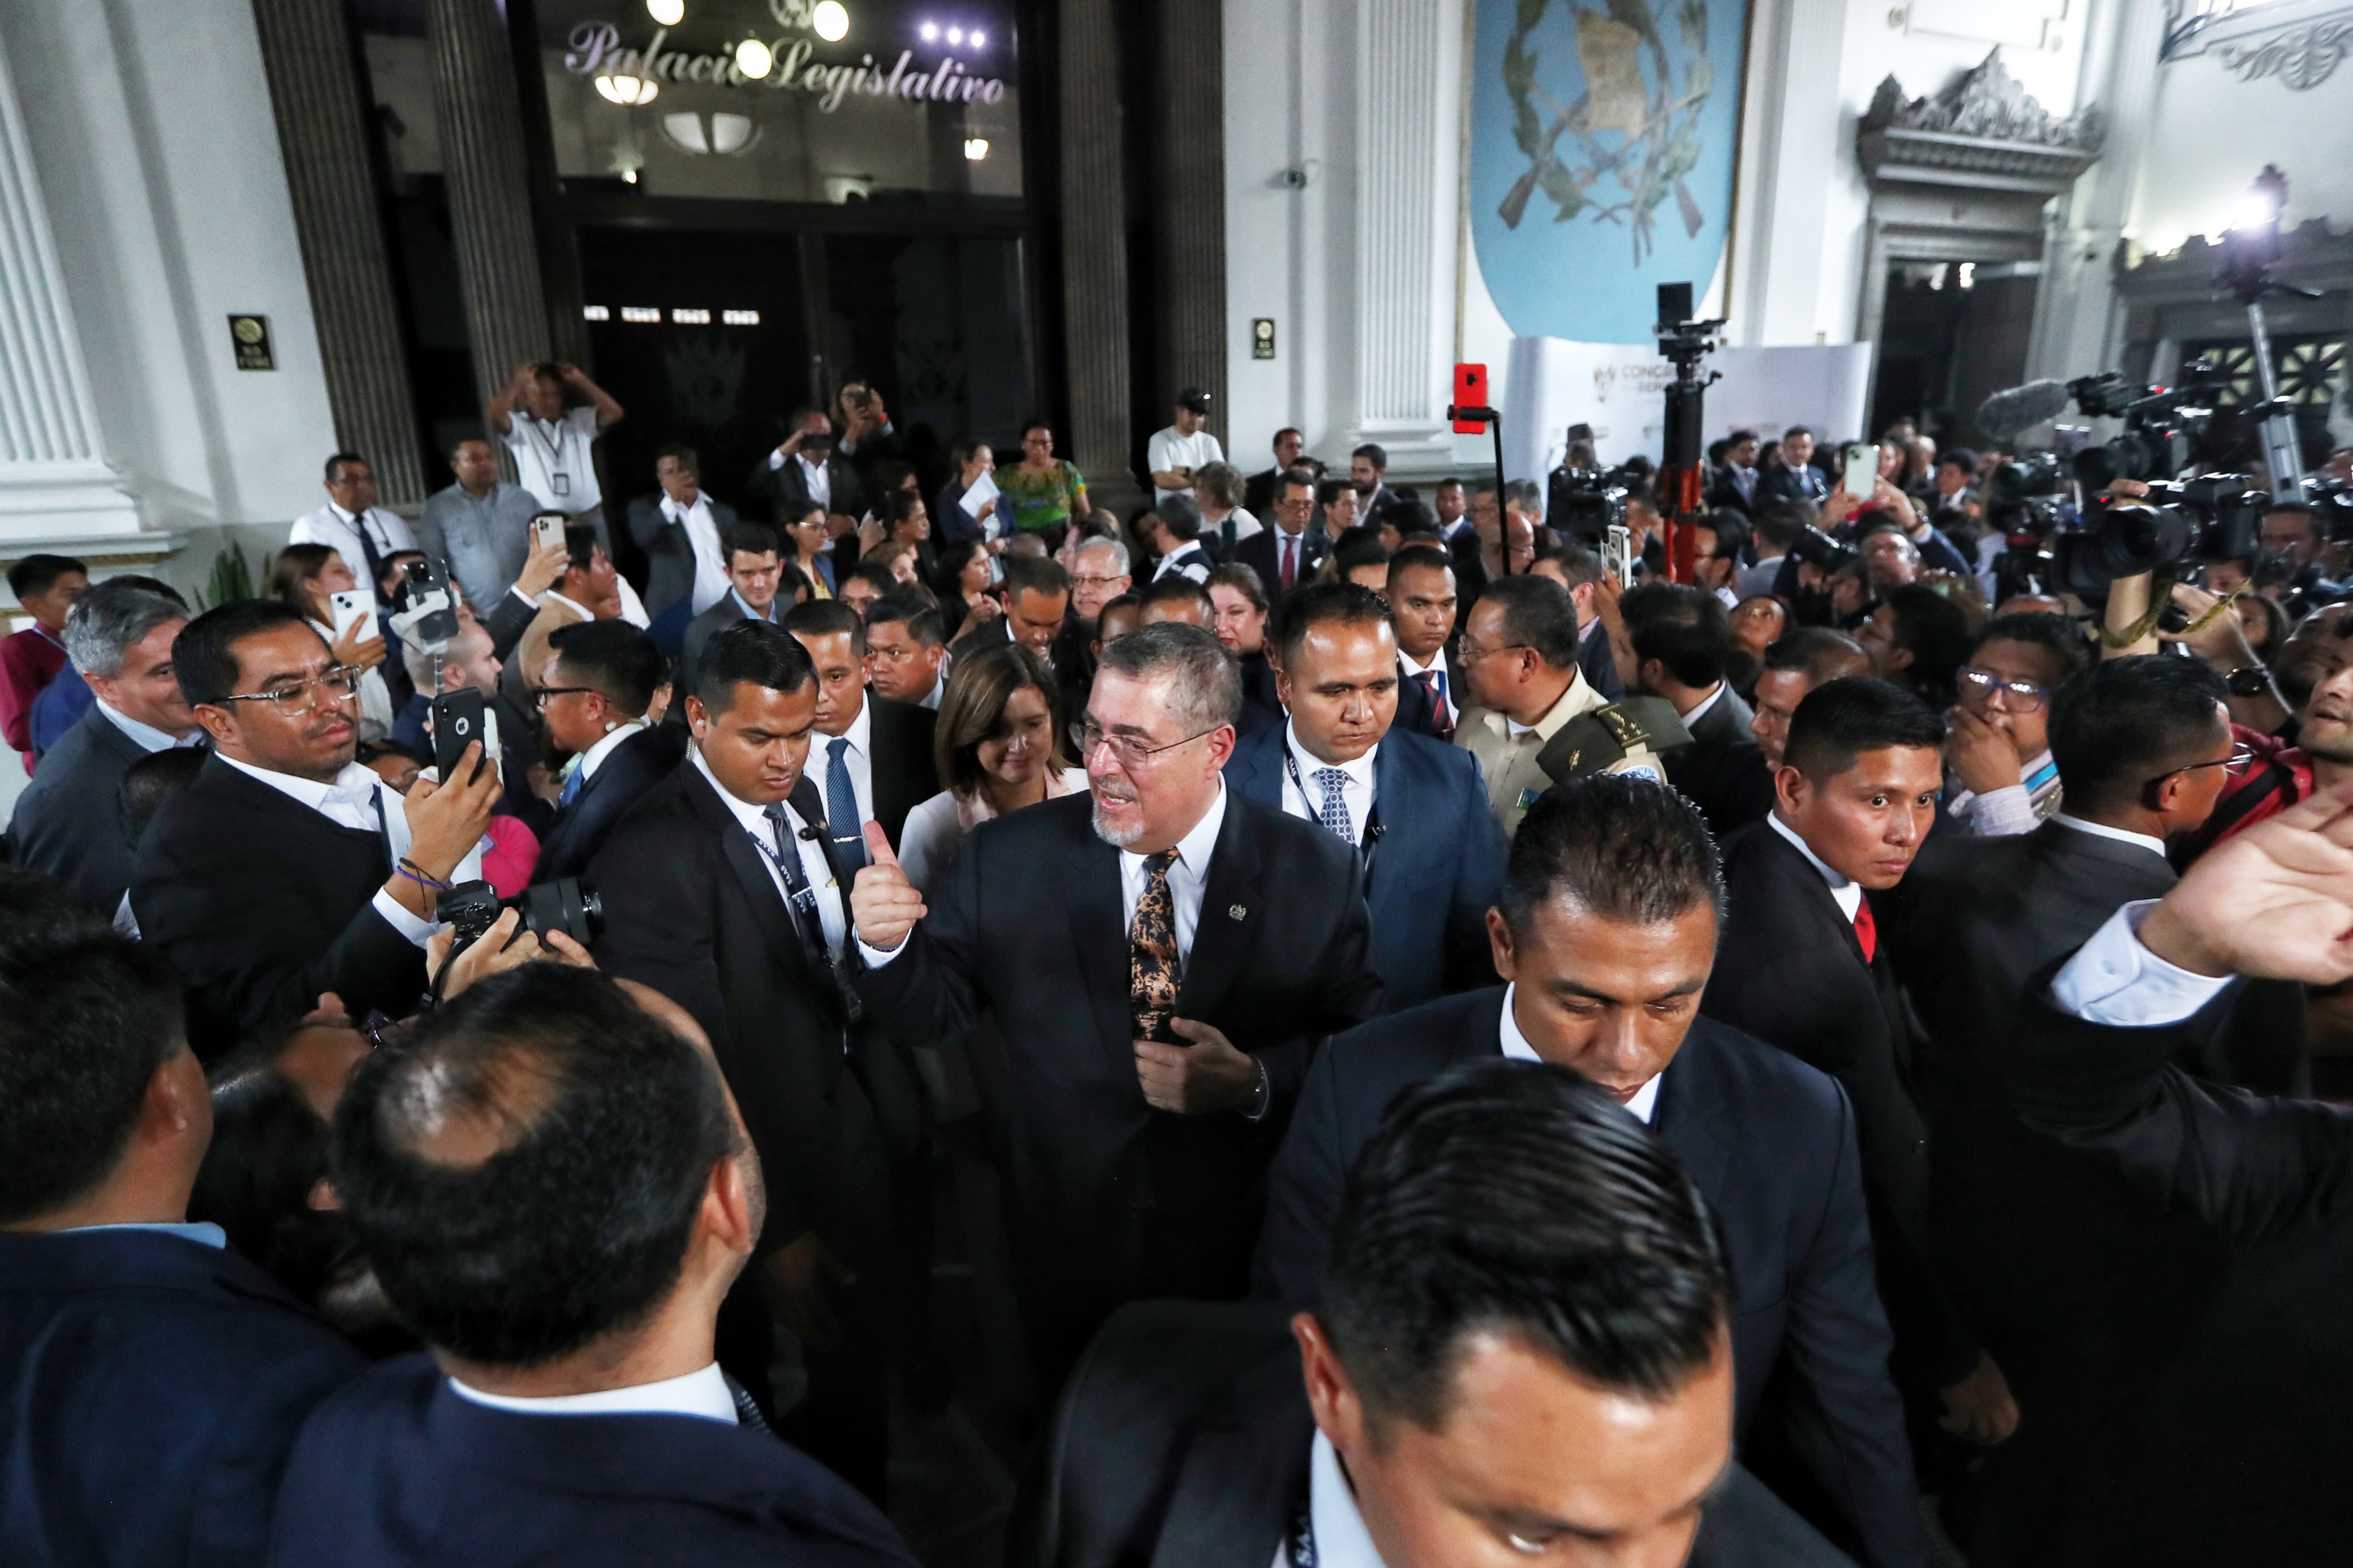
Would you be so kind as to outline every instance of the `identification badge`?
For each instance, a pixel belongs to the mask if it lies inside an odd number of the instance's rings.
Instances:
[[[562,472],[556,472],[552,475],[552,488],[557,496],[567,496],[570,492],[570,484],[568,475]]]
[[[1644,778],[1658,782],[1664,783],[1663,776],[1657,768],[1649,764],[1637,764],[1617,770],[1620,776]]]
[[[1524,788],[1520,794],[1516,805],[1516,808],[1523,811],[1529,809],[1540,799],[1544,792],[1535,788]]]

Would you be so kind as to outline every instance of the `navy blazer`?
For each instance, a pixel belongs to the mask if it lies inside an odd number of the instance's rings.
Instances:
[[[1481,765],[1470,752],[1392,725],[1374,759],[1374,824],[1379,831],[1364,854],[1372,932],[1371,963],[1390,1008],[1411,1007],[1450,991],[1491,984],[1495,978],[1485,925],[1486,910],[1500,900],[1504,863],[1504,844],[1486,799]],[[1281,812],[1287,774],[1283,761],[1289,726],[1269,727],[1241,738],[1225,769],[1227,783],[1239,794]]]
[[[1662,1075],[1651,1124],[1689,1173],[1722,1226],[1735,1289],[1734,1343],[1739,1430],[1746,1430],[1775,1365],[1786,1357],[1828,1427],[1816,1468],[1833,1500],[1858,1529],[1873,1563],[1926,1563],[1901,1404],[1886,1366],[1893,1338],[1875,1286],[1854,1121],[1845,1095],[1831,1078],[1727,1026],[1700,1017]],[[1503,987],[1439,1000],[1334,1037],[1311,1068],[1289,1134],[1273,1164],[1254,1281],[1258,1294],[1307,1306],[1320,1295],[1345,1173],[1396,1094],[1459,1061],[1499,1055]]]
[[[237,1253],[159,1231],[102,1231],[0,1234],[0,1562],[45,1568],[184,1568],[260,1563],[277,1481],[301,1424],[326,1394],[364,1370],[364,1357]]]
[[[287,1473],[268,1559],[272,1567],[480,1568],[562,1563],[569,1568],[630,1568],[655,1563],[807,1568],[915,1567],[916,1560],[889,1522],[848,1484],[770,1434],[695,1415],[650,1414],[534,1415],[482,1406],[456,1394],[427,1356],[415,1353],[377,1367],[324,1405],[303,1428]]]
[[[637,802],[677,771],[687,752],[688,736],[682,726],[653,725],[620,742],[604,760],[570,804],[559,809],[543,843],[533,878],[534,883],[582,876],[616,826]]]
[[[147,754],[141,745],[99,710],[94,702],[42,760],[41,765],[18,799],[7,830],[19,865],[60,879],[76,902],[111,918],[132,879],[134,859],[119,809],[119,785],[129,767]]]

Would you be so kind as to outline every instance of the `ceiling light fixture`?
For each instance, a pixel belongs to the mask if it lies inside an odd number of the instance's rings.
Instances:
[[[829,42],[840,42],[848,34],[849,23],[849,12],[839,0],[820,0],[810,11],[811,25],[819,37]]]
[[[646,0],[646,7],[649,14],[657,24],[665,27],[674,27],[682,21],[684,11],[683,0]]]
[[[654,100],[659,95],[659,84],[645,77],[601,74],[593,79],[596,90],[607,100],[620,106],[642,106]]]
[[[734,55],[736,67],[743,76],[755,79],[767,78],[774,67],[774,55],[768,46],[758,39],[747,38],[737,46]]]
[[[965,140],[964,143],[964,153],[968,161],[976,162],[984,160],[987,155],[989,148],[989,142],[986,138],[973,137]]]

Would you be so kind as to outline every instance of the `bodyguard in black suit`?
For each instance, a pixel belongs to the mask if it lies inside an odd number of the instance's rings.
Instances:
[[[783,528],[797,523],[821,506],[839,523],[833,525],[837,539],[854,529],[866,511],[869,503],[852,464],[836,454],[831,421],[822,410],[807,406],[792,415],[793,431],[776,449],[755,464],[744,484],[744,495],[769,504],[774,523]],[[804,463],[824,473],[822,496]],[[848,563],[836,563],[844,571]]]
[[[1693,742],[1665,753],[1666,778],[1698,806],[1719,839],[1764,817],[1773,805],[1773,782],[1750,730],[1755,713],[1725,679],[1731,646],[1728,616],[1720,600],[1705,590],[1687,584],[1645,584],[1625,593],[1620,606],[1638,663],[1638,689],[1672,703]]]
[[[1486,913],[1502,891],[1504,848],[1476,758],[1467,751],[1398,728],[1397,648],[1388,605],[1381,596],[1351,583],[1315,584],[1283,601],[1270,626],[1270,644],[1281,652],[1277,689],[1290,717],[1241,740],[1225,771],[1228,786],[1261,805],[1323,825],[1355,846],[1363,858],[1373,939],[1372,964],[1388,1005],[1401,1008],[1493,979],[1485,931]],[[1327,771],[1340,773],[1336,812],[1322,779]]]
[[[1356,1162],[1340,1226],[1331,1299],[1293,1321],[1274,1307],[1144,1302],[1122,1310],[1097,1338],[1070,1381],[1046,1454],[1046,1484],[1012,1561],[1028,1568],[1105,1568],[1129,1563],[1455,1563],[1491,1558],[1504,1530],[1533,1556],[1567,1530],[1606,1540],[1633,1561],[1828,1565],[1845,1561],[1729,1459],[1730,1367],[1719,1343],[1728,1289],[1702,1204],[1667,1151],[1573,1072],[1533,1064],[1488,1061],[1407,1091]],[[1605,1320],[1623,1337],[1613,1350],[1664,1362],[1642,1393],[1644,1459],[1588,1427],[1593,1405],[1623,1377],[1626,1360],[1599,1355],[1592,1324]],[[1712,1479],[1718,1481],[1703,1514],[1690,1504]],[[1434,1489],[1449,1506],[1415,1505]]]
[[[1238,543],[1232,559],[1256,572],[1270,599],[1278,599],[1289,589],[1309,581],[1330,552],[1333,542],[1314,527],[1316,484],[1303,473],[1285,473],[1272,500],[1271,514],[1260,513],[1267,527]],[[1293,572],[1288,584],[1282,570],[1286,553],[1293,560]]]
[[[101,930],[17,935],[0,963],[0,1056],[9,1063],[11,1088],[0,1112],[0,1562],[52,1568],[153,1568],[260,1563],[278,1477],[301,1422],[325,1394],[360,1372],[364,1360],[258,1268],[225,1247],[217,1226],[185,1224],[189,1194],[212,1130],[205,1074],[179,1038],[178,979],[153,952]]]
[[[1208,631],[1171,621],[1144,627],[1106,646],[1084,726],[1092,789],[984,824],[966,839],[928,910],[888,856],[859,878],[852,900],[865,966],[859,989],[888,1028],[912,1045],[958,1037],[991,1008],[1011,1051],[1010,1171],[1020,1289],[1044,1375],[1050,1383],[1113,1306],[1143,1296],[1239,1297],[1258,1229],[1263,1173],[1317,1039],[1377,1011],[1358,857],[1328,831],[1256,805],[1222,784],[1240,695],[1232,661]]]
[[[1853,1117],[1839,1087],[1819,1071],[1694,1012],[1715,951],[1718,880],[1715,849],[1690,805],[1648,779],[1596,774],[1557,786],[1530,812],[1512,845],[1512,876],[1493,918],[1497,962],[1514,984],[1431,1002],[1335,1037],[1317,1058],[1270,1182],[1269,1215],[1255,1270],[1258,1291],[1303,1306],[1320,1299],[1345,1173],[1393,1099],[1459,1062],[1539,1056],[1593,1076],[1658,1131],[1709,1201],[1727,1247],[1738,1436],[1750,1432],[1769,1378],[1793,1382],[1817,1414],[1810,1469],[1874,1565],[1926,1562],[1900,1401],[1885,1368],[1891,1338],[1875,1289]]]
[[[836,600],[807,602],[788,611],[781,625],[807,647],[818,673],[817,732],[813,740],[807,772],[822,796],[830,845],[835,857],[853,871],[868,860],[862,824],[877,822],[895,850],[908,812],[940,791],[933,743],[937,713],[918,705],[881,700],[868,689],[869,664],[863,623],[848,605]]]
[[[288,1469],[269,1559],[274,1568],[501,1568],[527,1563],[914,1564],[880,1512],[808,1458],[779,1444],[712,1356],[719,1304],[754,1248],[760,1227],[760,1162],[693,1022],[668,1002],[644,1003],[597,972],[530,963],[479,984],[357,1072],[338,1111],[333,1160],[343,1212],[394,1308],[431,1351],[385,1363],[324,1405],[305,1427]]]
[[[649,634],[620,621],[593,621],[560,627],[549,636],[555,678],[543,691],[539,706],[550,745],[578,757],[559,791],[554,821],[542,840],[533,882],[582,877],[613,829],[638,801],[677,771],[687,752],[686,723],[648,726],[644,719],[655,689],[665,678],[664,664]],[[685,693],[680,693],[673,706],[683,716]]]
[[[1790,725],[1772,815],[1731,839],[1724,858],[1729,906],[1720,953],[1701,1006],[1705,1014],[1838,1078],[1854,1106],[1882,1288],[1897,1337],[1899,1383],[1926,1406],[1932,1390],[1978,1441],[1996,1441],[2016,1425],[2018,1410],[1930,1268],[1927,1233],[1927,1128],[1919,1106],[1913,1033],[1865,889],[1883,891],[1902,879],[1933,820],[1941,780],[1942,720],[1911,696],[1882,681],[1853,678],[1827,682],[1806,696]]]

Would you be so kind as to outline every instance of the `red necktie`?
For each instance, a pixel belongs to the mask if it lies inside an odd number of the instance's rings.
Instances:
[[[1443,741],[1451,740],[1454,728],[1446,699],[1438,685],[1436,670],[1424,670],[1415,677],[1429,695],[1432,707],[1432,731],[1435,737]]]
[[[1296,584],[1298,536],[1285,533],[1282,538],[1282,554],[1280,574],[1282,591],[1288,594]]]
[[[1859,902],[1853,922],[1857,939],[1867,965],[1874,960],[1876,946],[1876,933],[1875,921],[1867,897]]]

